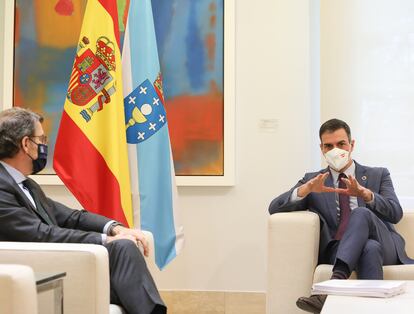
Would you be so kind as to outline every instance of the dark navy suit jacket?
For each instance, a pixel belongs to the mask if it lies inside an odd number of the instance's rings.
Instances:
[[[31,192],[37,195],[50,218],[54,224],[52,225],[47,224],[18,185],[6,170],[0,163],[0,241],[52,242],[85,243],[102,244],[102,238],[101,234],[106,223],[110,221],[108,218],[85,211],[73,210],[60,203],[54,201],[46,197],[39,185],[32,180],[32,184],[33,188]]]
[[[370,209],[378,218],[384,222],[392,236],[399,259],[403,263],[414,263],[407,255],[405,251],[405,241],[396,231],[394,225],[400,221],[403,215],[402,209],[395,193],[389,171],[385,168],[363,166],[355,162],[355,175],[359,184],[371,190],[374,194],[375,201],[372,206],[366,203],[360,198],[358,198],[358,206]],[[293,211],[303,210],[307,209],[318,214],[321,222],[319,256],[320,260],[324,255],[329,243],[333,240],[339,224],[337,217],[337,204],[335,198],[335,193],[311,193],[301,200],[294,202],[290,202],[290,198],[294,189],[302,185],[319,174],[329,172],[328,167],[317,172],[307,173],[293,188],[274,199],[271,203],[269,209],[270,214]],[[329,175],[325,182],[325,186],[334,187],[332,175]]]

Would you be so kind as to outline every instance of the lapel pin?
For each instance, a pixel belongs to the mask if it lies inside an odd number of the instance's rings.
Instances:
[[[360,178],[364,181],[368,179],[367,178],[366,176],[362,176],[362,178]]]

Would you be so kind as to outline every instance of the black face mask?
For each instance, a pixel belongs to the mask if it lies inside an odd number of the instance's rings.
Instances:
[[[40,144],[36,143],[38,146],[38,158],[35,160],[32,159],[33,169],[32,175],[33,174],[35,174],[39,172],[44,169],[47,163],[48,147],[46,144]]]

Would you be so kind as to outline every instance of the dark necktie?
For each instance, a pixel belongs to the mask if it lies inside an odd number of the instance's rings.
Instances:
[[[347,195],[338,193],[339,199],[340,217],[339,226],[336,233],[335,238],[336,240],[340,240],[342,237],[346,229],[349,219],[351,211],[350,204],[350,197]],[[346,184],[342,181],[342,178],[347,178],[347,176],[343,173],[342,172],[339,176],[338,180],[338,188],[342,188],[344,189],[346,188]]]
[[[25,189],[28,190],[32,197],[35,203],[37,212],[43,219],[47,224],[52,225],[54,224],[50,218],[46,211],[41,203],[37,194],[32,191],[36,190],[33,188],[33,184],[30,180],[26,180],[22,182],[22,183]]]

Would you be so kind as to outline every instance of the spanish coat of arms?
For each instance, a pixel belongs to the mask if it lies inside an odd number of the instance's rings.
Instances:
[[[78,53],[82,49],[82,53],[76,56],[67,93],[67,99],[76,106],[87,106],[97,96],[96,101],[80,112],[81,115],[88,123],[91,119],[93,114],[98,111],[102,110],[104,105],[110,102],[111,96],[116,91],[114,78],[111,74],[111,71],[115,71],[116,67],[114,45],[107,37],[101,36],[96,40],[96,49],[95,53],[88,47],[89,43],[88,38],[84,37],[79,45]]]

